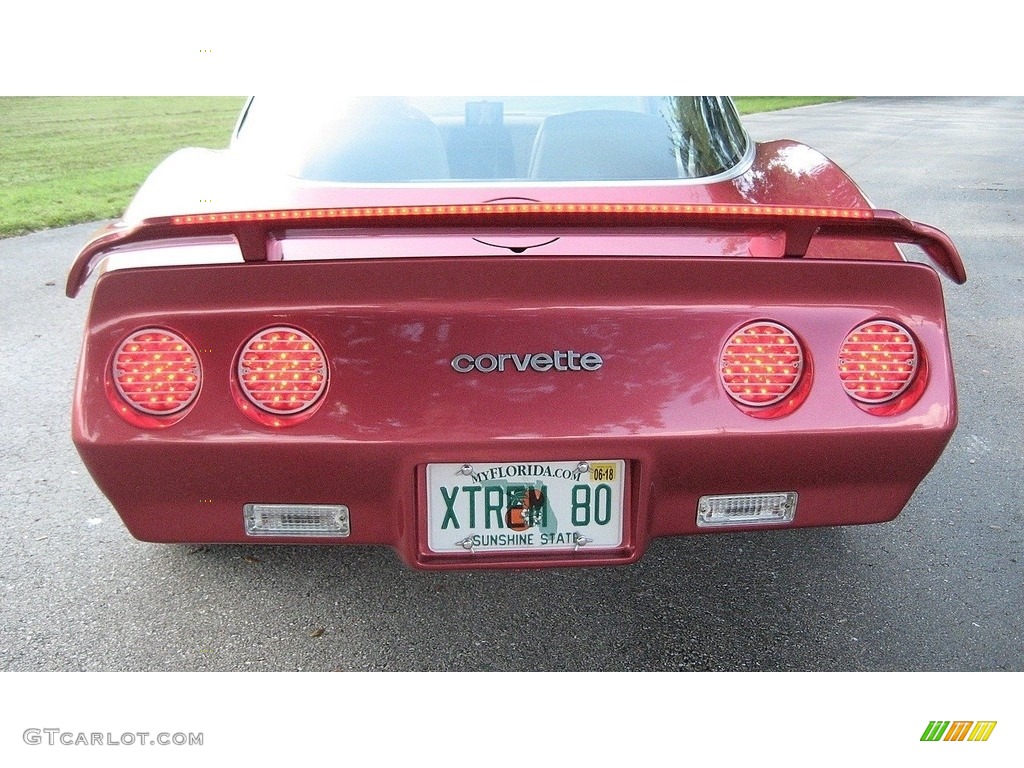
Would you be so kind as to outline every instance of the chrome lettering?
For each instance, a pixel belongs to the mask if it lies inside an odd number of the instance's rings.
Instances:
[[[542,354],[532,355],[531,366],[535,371],[544,372],[551,370],[553,364],[552,355]]]
[[[451,363],[452,367],[459,373],[468,373],[472,371],[474,360],[471,355],[464,354],[460,354],[453,359]],[[469,363],[469,367],[463,367],[463,363]]]
[[[485,354],[476,358],[475,366],[481,373],[488,373],[499,369],[499,362],[496,356],[489,354]],[[485,362],[487,365],[485,368]]]
[[[451,361],[450,366],[458,373],[501,373],[514,370],[520,372],[531,370],[541,373],[553,371],[559,372],[598,371],[605,362],[600,354],[593,352],[581,353],[571,350],[554,350],[550,353],[486,353],[475,356],[464,353],[456,355]],[[506,365],[511,362],[511,366]]]

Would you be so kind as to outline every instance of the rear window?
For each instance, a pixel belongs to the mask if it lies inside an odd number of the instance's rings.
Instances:
[[[720,97],[382,97],[310,102],[296,98],[260,97],[248,102],[231,148],[275,165],[296,177],[317,182],[386,183],[460,181],[526,181],[533,182],[674,180],[704,178],[727,172],[742,160],[750,145],[730,98]]]

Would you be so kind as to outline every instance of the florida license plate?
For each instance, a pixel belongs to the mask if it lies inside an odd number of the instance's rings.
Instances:
[[[436,553],[610,549],[622,545],[625,460],[596,460],[592,461],[465,464],[431,464],[427,466],[427,548]]]

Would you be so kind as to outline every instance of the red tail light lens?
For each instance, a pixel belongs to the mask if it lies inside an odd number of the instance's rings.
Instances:
[[[855,400],[869,404],[881,404],[895,399],[907,389],[913,381],[919,366],[917,345],[909,332],[898,324],[887,321],[874,321],[860,326],[852,331],[845,340],[840,352],[838,364],[839,375],[847,394]]]
[[[251,338],[242,349],[237,368],[238,385],[247,399],[260,410],[276,416],[294,416],[312,407],[324,392],[327,382],[327,364],[320,346],[308,335],[298,329],[287,327],[276,327],[262,331]]]
[[[720,372],[722,381],[729,395],[740,404],[753,407],[763,407],[777,404],[791,394],[799,383],[803,368],[803,352],[795,334],[783,326],[773,322],[755,322],[747,325],[733,333],[722,354]]]
[[[165,329],[151,328],[134,333],[119,346],[114,356],[112,370],[113,384],[124,401],[141,413],[156,416],[169,416],[181,412],[193,402],[199,391],[201,376],[198,358],[192,347],[178,335]]]

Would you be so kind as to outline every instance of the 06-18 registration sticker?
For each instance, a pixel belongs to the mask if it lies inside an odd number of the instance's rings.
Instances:
[[[622,459],[566,462],[528,462],[473,464],[431,464],[427,466],[427,540],[430,551],[440,553],[606,549],[621,546],[623,537],[623,506],[625,463]]]

